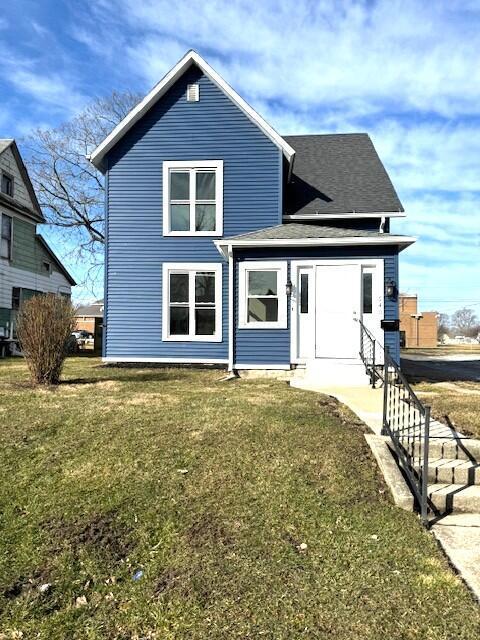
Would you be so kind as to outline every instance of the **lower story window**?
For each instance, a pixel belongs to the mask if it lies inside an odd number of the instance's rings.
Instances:
[[[222,341],[222,329],[221,325],[222,315],[222,264],[187,263],[189,264],[169,263],[163,266],[163,340],[178,341]]]
[[[286,292],[287,266],[285,262],[245,262],[240,264],[239,271],[239,328],[287,328],[287,297]]]

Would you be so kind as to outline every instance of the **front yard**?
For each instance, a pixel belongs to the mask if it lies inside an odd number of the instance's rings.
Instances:
[[[451,424],[454,428],[471,437],[480,438],[480,382],[467,382],[453,381],[451,382],[424,382],[413,384],[412,387],[422,402],[431,406],[432,416],[444,423]]]
[[[25,365],[19,360],[0,361],[1,471],[0,576],[0,638],[165,639],[297,638],[458,640],[478,638],[480,611],[465,587],[451,570],[432,537],[422,529],[416,517],[393,507],[362,434],[362,427],[332,400],[273,381],[239,381],[219,383],[219,371],[102,368],[96,359],[71,358],[65,370],[65,383],[53,391],[29,388]]]

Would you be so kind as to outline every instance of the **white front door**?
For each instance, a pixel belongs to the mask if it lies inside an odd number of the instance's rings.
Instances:
[[[360,339],[360,327],[356,320],[360,318],[361,286],[361,269],[360,264],[349,264],[333,265],[316,265],[316,323],[315,358],[359,359]]]

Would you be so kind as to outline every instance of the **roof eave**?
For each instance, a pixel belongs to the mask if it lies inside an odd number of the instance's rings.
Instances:
[[[283,220],[303,220],[308,221],[328,219],[350,219],[373,218],[381,218],[385,217],[396,218],[404,218],[407,214],[402,211],[398,211],[394,212],[357,212],[335,213],[322,212],[311,214],[283,214]]]
[[[64,276],[67,280],[71,286],[76,286],[76,282],[53,251],[43,236],[39,234],[36,234],[36,237],[56,264],[60,271]]]
[[[218,251],[226,258],[230,248],[239,249],[262,247],[270,248],[275,247],[294,247],[339,246],[394,245],[399,247],[401,251],[416,242],[417,238],[409,236],[396,236],[385,233],[385,237],[368,237],[356,236],[340,238],[317,238],[295,239],[240,239],[236,240],[232,239],[226,239],[215,241],[214,243]]]
[[[294,149],[216,72],[197,52],[190,50],[177,63],[152,89],[138,105],[132,109],[129,113],[96,148],[87,158],[100,171],[105,171],[104,157],[132,126],[142,118],[147,112],[183,74],[192,64],[196,64],[201,70],[215,84],[244,112],[246,116],[260,128],[284,154],[288,162],[292,164],[295,153]]]

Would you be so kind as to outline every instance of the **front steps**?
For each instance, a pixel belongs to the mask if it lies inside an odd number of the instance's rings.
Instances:
[[[448,439],[430,439],[428,471],[428,499],[431,513],[437,517],[452,513],[480,514],[480,441],[466,438],[452,431],[452,436]],[[410,445],[405,447],[413,455],[417,456],[422,448],[417,441],[414,446]],[[412,466],[418,473],[420,469],[416,458],[412,458]]]

